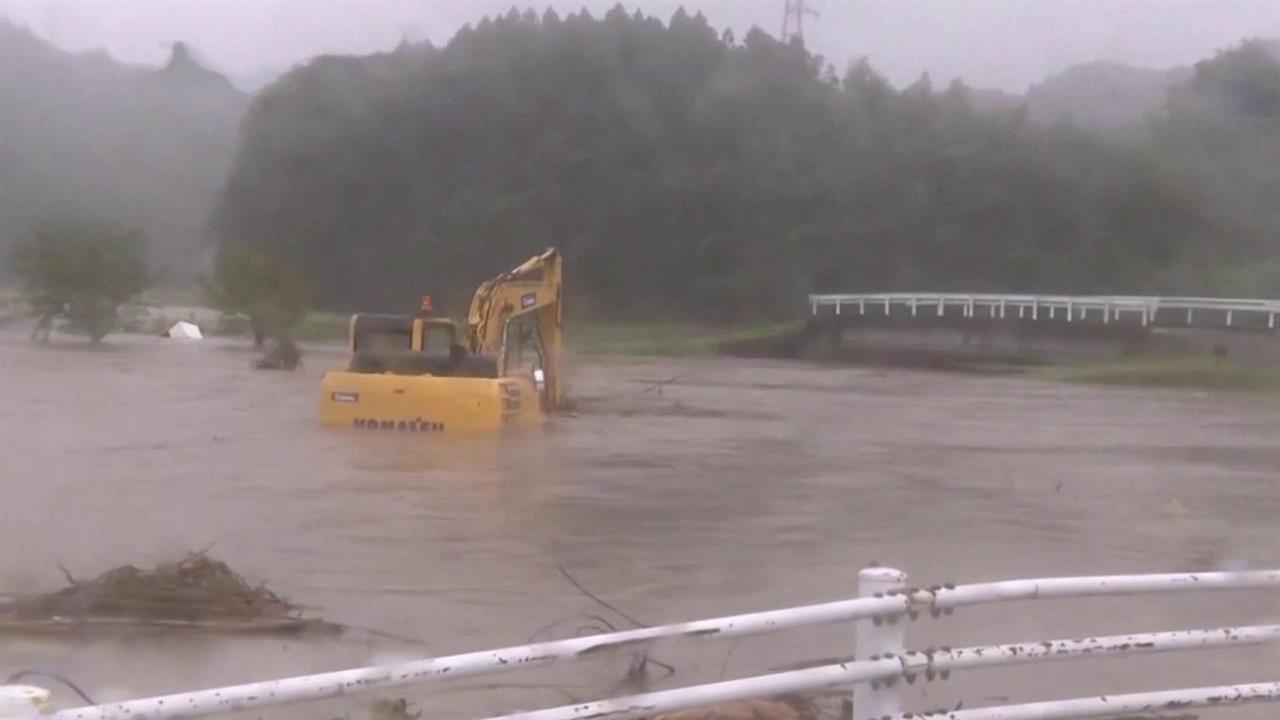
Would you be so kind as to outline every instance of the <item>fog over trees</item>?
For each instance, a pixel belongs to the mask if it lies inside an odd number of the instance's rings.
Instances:
[[[214,92],[215,76],[173,111],[136,103],[138,121],[84,109],[105,81],[72,86],[4,68],[0,112],[16,113],[4,98],[57,86],[81,124],[0,166],[0,233],[12,233],[36,208],[51,209],[90,197],[113,217],[164,208],[182,218],[181,231],[148,216],[134,222],[176,257],[194,257],[197,239],[238,254],[248,249],[296,266],[320,305],[334,309],[407,310],[423,292],[457,309],[479,281],[551,244],[564,248],[572,312],[615,318],[682,318],[735,321],[795,314],[811,290],[937,290],[1280,295],[1280,43],[1248,40],[1192,67],[1156,72],[1107,65],[1085,66],[1046,80],[1024,97],[920,81],[898,90],[864,61],[842,70],[756,29],[737,39],[682,11],[663,21],[619,8],[603,15],[516,12],[463,29],[444,48],[412,43],[373,57],[320,57],[257,93],[242,120],[230,87]],[[46,151],[68,158],[103,157],[72,183],[48,177]],[[164,71],[118,71],[132,85],[145,88],[184,66],[178,55]],[[140,202],[167,195],[187,198],[170,206]],[[139,137],[117,137],[104,129],[119,125]],[[206,129],[176,138],[177,127]]]
[[[560,245],[572,265],[569,288],[582,305],[607,316],[671,315],[733,321],[792,312],[810,290],[910,288],[1095,292],[1232,292],[1214,282],[1276,252],[1275,191],[1280,66],[1264,45],[1248,44],[1198,65],[1139,132],[1113,138],[1064,123],[1033,124],[1024,107],[977,112],[966,87],[933,88],[927,77],[899,92],[863,62],[838,75],[796,44],[782,44],[759,30],[737,40],[682,12],[663,22],[617,9],[600,18],[513,13],[462,31],[444,49],[407,45],[389,54],[360,58],[321,58],[261,93],[245,121],[239,157],[212,219],[222,241],[263,245],[306,266],[322,303],[337,307],[404,307],[426,290],[457,304],[481,278],[546,245]]]
[[[184,46],[176,43],[164,68],[145,68],[118,63],[102,52],[66,53],[20,28],[0,20],[0,279],[5,275],[5,247],[16,243],[46,220],[79,217],[138,228],[150,237],[151,261],[172,282],[191,282],[195,275],[194,260],[201,255],[203,224],[234,159],[238,126],[250,99],[217,74],[204,69]]]

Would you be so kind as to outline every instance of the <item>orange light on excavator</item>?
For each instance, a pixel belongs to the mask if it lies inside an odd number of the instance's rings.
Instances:
[[[427,315],[433,311],[433,305],[431,295],[422,295],[420,303],[420,314]]]

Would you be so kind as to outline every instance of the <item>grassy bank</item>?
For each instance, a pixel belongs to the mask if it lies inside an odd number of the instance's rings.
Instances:
[[[672,356],[708,356],[717,354],[723,345],[761,340],[796,331],[802,325],[795,323],[776,323],[745,326],[705,326],[685,323],[619,324],[588,323],[570,325],[566,330],[566,344],[569,351],[583,355]]]
[[[566,346],[569,351],[581,355],[680,356],[709,356],[717,354],[722,345],[762,340],[798,330],[803,324],[786,323],[725,327],[713,327],[678,323],[636,324],[570,323],[566,330]],[[296,340],[320,343],[344,343],[348,339],[350,315],[316,311],[308,314],[294,331]]]
[[[1279,393],[1280,389],[1280,368],[1251,367],[1225,361],[1217,362],[1210,358],[1140,358],[1110,363],[1073,366],[1053,366],[1035,369],[1029,373],[1029,377],[1053,381],[1123,386],[1245,391]]]
[[[295,329],[293,335],[296,340],[317,343],[344,343],[348,342],[351,315],[316,311],[308,314],[298,325]]]
[[[138,299],[139,303],[155,306],[205,307],[206,302],[206,295],[200,286],[192,284],[193,285],[162,285],[149,288],[144,291]]]

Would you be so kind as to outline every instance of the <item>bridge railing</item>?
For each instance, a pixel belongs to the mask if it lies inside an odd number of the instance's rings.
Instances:
[[[851,294],[815,294],[808,297],[813,316],[828,308],[838,316],[845,312],[890,314],[894,308],[908,309],[913,316],[931,311],[942,317],[949,308],[961,308],[965,317],[976,317],[1063,320],[1069,322],[1097,317],[1106,323],[1136,316],[1144,326],[1157,321],[1193,325],[1197,311],[1214,313],[1225,327],[1233,327],[1243,315],[1265,320],[1268,329],[1275,329],[1280,311],[1280,300],[1266,299],[1102,295],[1048,295],[960,293],[855,293]]]
[[[905,644],[907,628],[920,617],[938,617],[971,605],[1040,599],[1280,588],[1280,570],[1030,579],[991,583],[908,587],[906,573],[876,566],[859,572],[859,597],[824,603],[384,665],[61,710],[43,717],[58,720],[172,720],[259,709],[289,703],[433,683],[584,659],[615,651],[632,651],[661,641],[694,641],[755,635],[811,625],[853,621],[857,635],[851,657],[816,667],[507,715],[493,720],[624,720],[724,702],[840,686],[852,686],[853,720],[935,717],[948,720],[1031,720],[1101,717],[1168,707],[1217,707],[1246,703],[1280,701],[1280,679],[1224,686],[1192,688],[919,714],[902,712],[902,686],[920,679],[946,678],[951,672],[1004,665],[1211,648],[1280,643],[1280,625],[1224,627],[1077,639],[1052,639],[980,647],[909,650]],[[1277,674],[1274,665],[1263,672]]]

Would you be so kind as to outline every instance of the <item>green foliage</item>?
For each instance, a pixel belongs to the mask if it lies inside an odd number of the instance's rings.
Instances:
[[[392,53],[364,58],[321,58],[285,77],[257,98],[243,125],[243,147],[210,223],[221,244],[278,253],[315,281],[317,303],[334,310],[405,310],[427,292],[442,306],[464,306],[477,282],[551,244],[562,248],[571,267],[566,287],[572,312],[613,321],[677,317],[716,323],[750,322],[795,316],[809,291],[913,289],[1056,292],[1134,292],[1149,288],[1179,262],[1229,236],[1236,247],[1261,247],[1262,224],[1242,224],[1205,189],[1204,179],[1165,159],[1177,151],[1151,142],[1107,141],[1067,127],[1039,128],[1018,112],[977,113],[960,83],[937,92],[926,78],[898,92],[862,62],[839,79],[797,43],[783,44],[754,29],[738,43],[713,31],[701,17],[677,12],[667,24],[617,9],[603,17],[514,14],[461,31],[444,49],[406,45]]]
[[[1207,358],[1142,358],[1111,363],[1041,368],[1030,373],[1033,378],[1057,381],[1109,385],[1265,392],[1280,393],[1280,370],[1267,367],[1253,367]]]
[[[286,259],[279,253],[239,244],[224,244],[218,248],[213,277],[202,282],[209,303],[225,313],[246,315],[249,319],[256,346],[261,345],[269,335],[285,333],[306,317],[310,293],[309,284],[293,261]]]
[[[348,340],[351,316],[322,312],[310,312],[298,325],[294,333],[297,339],[305,341],[330,343],[337,342],[344,342]]]
[[[569,351],[583,355],[679,356],[715,356],[725,344],[765,339],[802,329],[796,322],[786,323],[768,323],[745,326],[709,326],[686,323],[669,323],[587,324],[573,327],[567,339]]]
[[[1275,268],[1280,267],[1280,125],[1280,43],[1249,42],[1196,65],[1194,77],[1171,91],[1167,111],[1152,124],[1146,146],[1151,156],[1160,159],[1162,172],[1197,190],[1201,212],[1220,232],[1203,239],[1174,266],[1160,289],[1179,292],[1201,292],[1239,296],[1259,292],[1276,298]]]
[[[117,307],[144,291],[150,278],[146,260],[146,239],[140,232],[110,224],[96,224],[81,220],[67,219],[42,221],[12,249],[12,261],[15,274],[20,280],[25,300],[40,319],[41,328],[47,329],[55,316],[63,314],[95,342],[100,341],[115,325]]]

